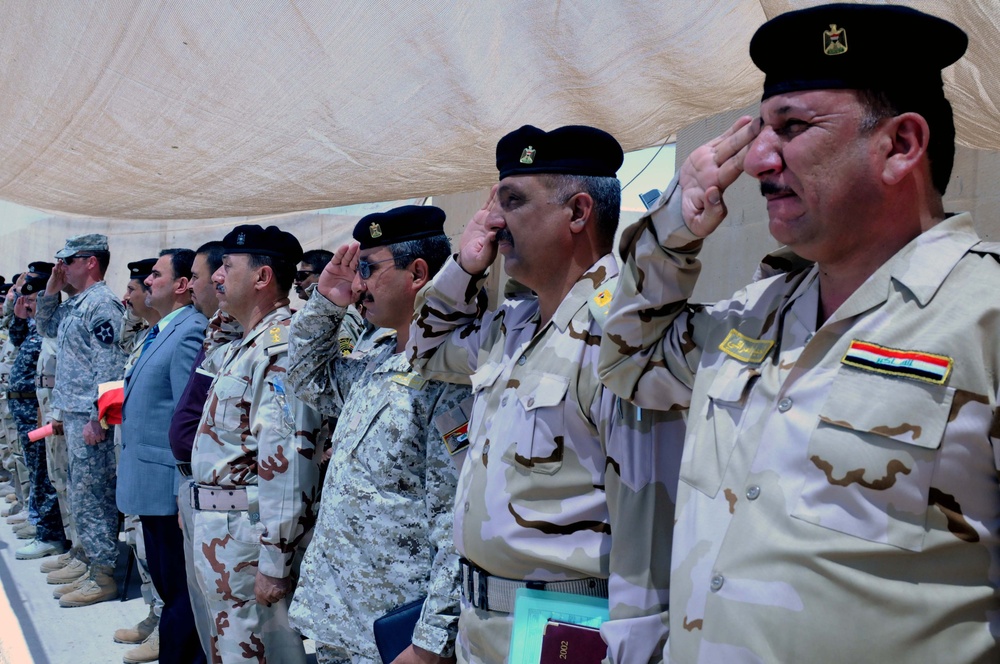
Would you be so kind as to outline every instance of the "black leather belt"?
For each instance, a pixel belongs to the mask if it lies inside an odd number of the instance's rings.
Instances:
[[[509,613],[513,612],[516,590],[523,588],[569,593],[593,597],[608,598],[608,580],[594,577],[562,581],[549,581],[517,580],[494,576],[463,557],[460,561],[462,576],[461,584],[463,597],[475,607],[483,610]]]
[[[35,391],[25,392],[16,392],[12,391],[7,393],[7,399],[33,399],[37,398],[37,394]]]
[[[189,479],[192,478],[192,468],[190,463],[182,462],[178,462],[176,465],[178,470],[182,476]]]

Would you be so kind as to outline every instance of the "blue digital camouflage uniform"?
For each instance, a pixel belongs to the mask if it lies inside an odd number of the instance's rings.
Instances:
[[[340,418],[333,433],[333,453],[324,483],[317,526],[302,564],[302,576],[289,613],[293,625],[317,641],[318,661],[379,664],[371,623],[377,618],[399,606],[427,596],[411,640],[417,646],[443,656],[452,655],[457,627],[460,569],[452,538],[452,507],[458,473],[443,437],[468,421],[461,403],[470,396],[468,387],[427,380],[412,372],[404,353],[396,353],[397,336],[392,330],[377,330],[361,339],[351,355],[342,358],[338,338],[347,309],[337,306],[315,292],[291,323],[289,381],[297,396],[324,414]]]
[[[117,557],[118,514],[115,495],[116,463],[113,431],[108,431],[104,441],[92,446],[84,443],[82,430],[88,421],[98,420],[97,402],[97,385],[121,379],[125,356],[118,345],[118,325],[124,308],[105,282],[100,281],[61,303],[56,295],[38,294],[36,321],[43,334],[57,337],[58,363],[53,398],[54,406],[62,412],[69,455],[69,489],[71,508],[75,516],[80,544],[93,566],[114,568]]]
[[[28,433],[39,427],[39,406],[35,393],[35,379],[42,340],[36,330],[33,320],[15,319],[10,329],[10,338],[18,350],[10,375],[8,404],[14,418],[29,475],[31,488],[29,501],[30,509],[34,516],[32,520],[37,529],[36,539],[46,542],[63,542],[65,538],[56,492],[49,479],[44,441],[29,442]]]

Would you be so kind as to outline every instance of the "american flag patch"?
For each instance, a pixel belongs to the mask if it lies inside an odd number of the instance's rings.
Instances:
[[[953,365],[953,359],[945,356],[915,351],[910,351],[888,348],[864,341],[854,340],[841,360],[843,364],[884,374],[910,378],[936,384],[944,384],[949,375]]]

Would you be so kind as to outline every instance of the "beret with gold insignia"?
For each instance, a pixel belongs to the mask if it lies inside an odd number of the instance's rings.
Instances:
[[[153,268],[157,262],[157,258],[148,258],[137,261],[128,263],[129,275],[130,280],[135,280],[144,281],[152,272]]]
[[[618,142],[611,134],[593,127],[578,125],[564,126],[548,132],[530,125],[525,125],[500,139],[496,149],[496,163],[500,180],[510,176],[534,174],[559,174],[606,177],[615,177],[624,160],[623,150]]]
[[[366,249],[435,236],[444,235],[443,227],[446,217],[444,210],[434,206],[426,206],[406,205],[383,212],[370,214],[359,220],[354,229],[353,236],[360,244],[360,249]]]
[[[300,243],[295,236],[272,225],[264,228],[258,225],[240,225],[235,228],[222,239],[225,254],[254,254],[281,258],[293,263],[297,263],[301,260],[303,253]]]

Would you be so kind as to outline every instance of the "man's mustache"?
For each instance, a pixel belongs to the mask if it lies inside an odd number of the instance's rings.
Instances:
[[[497,242],[506,242],[512,245],[514,244],[514,239],[510,232],[507,228],[502,228],[498,230],[495,237]]]
[[[761,196],[776,195],[790,195],[795,193],[790,188],[786,187],[782,187],[769,181],[761,181],[760,186]]]

